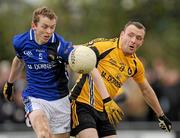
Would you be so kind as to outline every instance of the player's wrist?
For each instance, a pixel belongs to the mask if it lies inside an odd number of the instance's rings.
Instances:
[[[164,116],[165,115],[162,111],[162,113],[156,115],[158,118]]]
[[[103,103],[106,103],[112,100],[110,97],[106,97],[108,98],[103,99]]]
[[[12,83],[7,81],[7,85],[9,86],[13,86],[14,83],[12,81]]]

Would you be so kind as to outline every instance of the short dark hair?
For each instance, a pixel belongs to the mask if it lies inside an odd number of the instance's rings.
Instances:
[[[128,26],[133,25],[135,26],[139,29],[143,29],[145,32],[146,30],[145,26],[141,23],[136,21],[129,21],[124,27],[124,31]]]
[[[39,15],[41,15],[45,17],[48,17],[50,20],[55,19],[57,20],[57,16],[54,11],[46,7],[42,7],[35,9],[33,13],[32,20],[32,22],[36,24],[38,21],[39,23]]]

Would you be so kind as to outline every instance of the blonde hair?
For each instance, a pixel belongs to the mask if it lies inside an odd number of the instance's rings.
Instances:
[[[57,16],[54,11],[46,7],[42,7],[35,9],[33,13],[32,20],[33,23],[37,24],[38,23],[40,18],[38,17],[41,15],[45,17],[48,17],[50,20],[55,19],[57,20]]]

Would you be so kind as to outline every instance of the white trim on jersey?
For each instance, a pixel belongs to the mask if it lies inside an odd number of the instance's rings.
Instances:
[[[59,40],[59,44],[57,50],[57,52],[58,54],[61,46],[61,42]]]
[[[30,34],[29,34],[30,36],[30,40],[33,40],[32,33],[33,32],[31,28],[30,30]]]
[[[54,43],[55,41],[55,37],[53,32],[52,37],[52,38],[51,42]]]

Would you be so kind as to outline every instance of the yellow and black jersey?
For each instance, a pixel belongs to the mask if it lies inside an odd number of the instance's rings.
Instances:
[[[118,38],[110,39],[99,38],[92,41],[86,44],[86,45],[91,47],[95,52],[97,56],[97,67],[100,72],[105,84],[107,89],[109,93],[112,98],[117,95],[118,91],[128,78],[133,77],[136,82],[140,83],[144,81],[144,68],[141,62],[137,57],[135,54],[130,56],[125,56],[121,48],[121,42]],[[95,84],[93,82],[91,75],[85,74],[84,75],[80,75],[79,79],[77,81],[75,86],[73,87],[71,95],[77,98],[75,99],[79,102],[85,103],[92,106],[97,110],[99,111],[103,111],[103,104],[102,99],[97,89]]]

